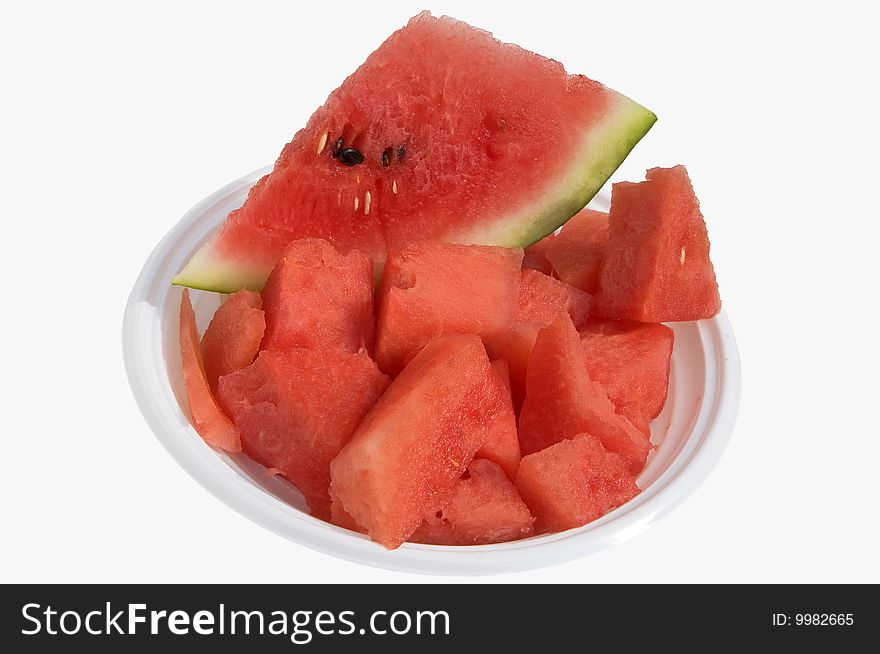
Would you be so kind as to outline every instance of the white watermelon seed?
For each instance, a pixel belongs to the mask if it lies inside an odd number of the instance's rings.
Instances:
[[[360,202],[358,196],[355,196],[354,199],[354,210],[357,211],[359,207]]]
[[[371,201],[371,194],[369,190],[365,191],[364,214],[368,215],[370,211]]]
[[[398,190],[398,188],[396,180],[393,180],[392,186],[392,190],[394,194],[397,194]]]
[[[686,257],[686,254],[685,247],[682,247],[681,250],[679,260],[680,258],[680,265],[684,265]]]
[[[318,144],[317,149],[317,154],[320,155],[323,151],[326,145],[328,139],[329,133],[328,131],[325,131],[321,137]]]

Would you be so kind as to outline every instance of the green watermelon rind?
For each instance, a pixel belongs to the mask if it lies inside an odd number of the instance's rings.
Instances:
[[[495,221],[490,228],[459,233],[451,239],[463,243],[516,247],[526,247],[540,240],[563,225],[590,202],[658,119],[654,113],[623,95],[618,95],[616,107],[597,125],[591,125],[584,136],[581,154],[562,176],[541,198],[509,215]]]
[[[658,119],[653,112],[624,96],[618,94],[615,106],[600,122],[585,128],[580,156],[542,196],[530,204],[494,220],[482,220],[489,225],[446,235],[443,240],[462,243],[517,247],[527,247],[560,227],[590,201]],[[261,291],[269,272],[264,266],[216,255],[209,240],[197,252],[173,280],[172,284],[208,291],[231,293],[243,288]],[[381,268],[381,261],[377,267],[377,276]]]

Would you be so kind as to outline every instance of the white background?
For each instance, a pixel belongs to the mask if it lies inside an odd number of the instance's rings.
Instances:
[[[247,521],[201,489],[161,448],[137,410],[121,365],[120,326],[126,297],[149,251],[191,205],[232,179],[273,161],[281,147],[326,95],[392,31],[429,2],[206,3],[13,3],[0,18],[0,112],[2,317],[0,321],[3,461],[0,473],[0,581],[209,582],[422,581],[426,579],[348,564],[292,544]],[[708,221],[722,297],[737,334],[744,368],[742,411],[728,451],[703,487],[679,509],[642,535],[589,558],[549,569],[495,578],[499,581],[617,582],[880,581],[878,377],[878,174],[877,22],[866,10],[872,3],[663,3],[585,2],[486,3],[432,2],[434,13],[448,13],[546,55],[628,94],[655,111],[661,119],[614,177],[638,179],[650,165],[687,164]]]

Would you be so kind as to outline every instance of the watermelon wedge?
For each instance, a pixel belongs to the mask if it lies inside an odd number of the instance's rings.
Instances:
[[[306,237],[325,237],[344,254],[356,248],[367,253],[381,269],[387,251],[425,240],[520,247],[530,245],[561,225],[585,205],[655,122],[656,115],[628,98],[584,76],[567,74],[561,64],[492,38],[491,34],[447,17],[437,18],[423,12],[386,40],[323,104],[281,153],[272,172],[255,184],[242,208],[232,212],[218,233],[195,254],[172,283],[227,293],[244,287],[261,290],[276,260],[291,241]]]
[[[193,426],[206,443],[214,447],[234,453],[242,451],[242,444],[238,429],[221,409],[212,392],[206,375],[201,352],[195,316],[188,291],[184,289],[181,300],[179,320],[179,335],[183,378]]]

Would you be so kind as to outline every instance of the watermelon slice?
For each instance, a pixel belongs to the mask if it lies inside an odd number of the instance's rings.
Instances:
[[[256,356],[263,338],[266,323],[260,294],[252,291],[242,290],[229,296],[216,311],[201,340],[201,349],[206,376],[211,388],[216,393],[218,378],[251,364]]]
[[[666,398],[674,336],[673,331],[665,325],[648,323],[604,322],[591,322],[581,330],[581,342],[586,368],[590,378],[601,385],[618,412],[636,425],[646,429],[647,423],[660,413]]]
[[[262,351],[252,365],[219,379],[218,400],[240,431],[244,452],[260,464],[276,469],[300,489],[313,515],[330,520],[330,462],[348,441],[360,421],[386,388],[389,382],[365,352],[354,354],[296,348],[285,351]]]
[[[520,413],[519,426],[520,443],[523,455],[539,451],[562,440],[571,438],[580,433],[590,433],[600,438],[605,447],[625,458],[635,474],[644,466],[649,447],[648,440],[630,421],[615,412],[614,406],[602,388],[590,379],[583,362],[583,356],[579,337],[567,313],[562,313],[551,325],[540,330],[529,358],[526,383],[526,397]]]
[[[291,241],[309,236],[329,239],[343,253],[360,248],[381,266],[388,252],[425,239],[517,247],[531,245],[583,208],[657,119],[654,114],[630,99],[583,76],[567,74],[561,64],[492,38],[490,34],[449,18],[422,13],[392,35],[331,95],[283,150],[271,173],[255,184],[242,208],[232,212],[220,231],[202,247],[174,279],[174,283],[217,291],[261,289],[276,260]]]
[[[597,291],[599,270],[604,256],[608,238],[608,213],[584,209],[567,222],[556,238],[547,246],[546,257],[559,279],[574,287],[594,295]]]
[[[390,254],[379,291],[379,310],[376,345],[376,360],[382,370],[394,376],[418,350],[435,337],[450,333],[476,334],[486,337],[503,332],[513,323],[519,290],[522,250],[494,247],[424,242]]]
[[[479,337],[472,335],[448,335],[436,339],[422,349],[394,381],[360,425],[351,439],[331,464],[332,492],[355,522],[364,527],[372,539],[392,550],[405,542],[425,518],[436,512],[445,496],[462,474],[478,449],[483,445],[503,406],[504,400]]]
[[[499,466],[491,461],[475,458],[468,467],[467,472],[456,484],[441,509],[437,514],[426,519],[410,538],[410,542],[444,545],[476,545],[511,541],[531,536],[534,520],[529,509],[520,497],[518,491]]]
[[[533,322],[545,326],[551,323],[558,315],[560,311],[568,311],[576,327],[583,324],[589,314],[592,301],[592,296],[565,283],[534,270],[524,269],[522,273],[516,319],[521,322]]]
[[[372,346],[374,277],[372,260],[357,251],[342,256],[329,242],[319,239],[303,239],[291,243],[273,269],[263,292],[266,316],[266,332],[262,345],[263,349],[286,349],[297,347],[355,353],[363,348]]]
[[[184,289],[181,300],[179,322],[179,335],[183,378],[193,426],[203,439],[211,446],[234,453],[242,450],[241,440],[238,430],[222,410],[213,396],[205,371],[201,353],[195,316],[187,288]]]
[[[535,533],[556,532],[583,526],[631,499],[640,492],[626,460],[604,448],[599,438],[588,434],[581,434],[523,458],[515,484],[522,498],[536,518]]]
[[[721,303],[713,266],[709,257],[710,244],[704,219],[685,167],[680,165],[672,168],[655,168],[647,171],[647,181],[639,183],[622,182],[613,185],[608,247],[601,269],[596,311],[598,315],[609,318],[651,322],[666,322],[696,320],[714,317],[720,310]]]
[[[496,360],[491,362],[495,380],[505,400],[497,418],[495,422],[491,427],[485,443],[474,456],[492,461],[501,467],[510,479],[514,480],[521,456],[516,419],[511,397],[511,390],[508,363],[503,360]]]

